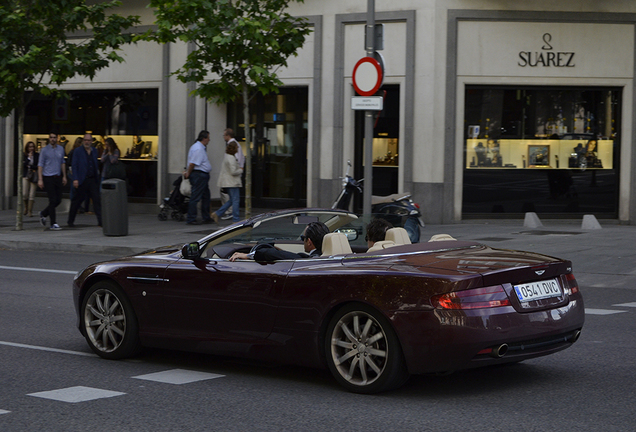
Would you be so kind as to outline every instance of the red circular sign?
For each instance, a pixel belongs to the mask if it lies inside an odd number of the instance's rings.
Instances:
[[[382,73],[382,68],[379,62],[375,59],[371,57],[362,57],[356,64],[353,71],[353,86],[357,93],[362,96],[371,96],[375,94],[381,86],[383,78]]]

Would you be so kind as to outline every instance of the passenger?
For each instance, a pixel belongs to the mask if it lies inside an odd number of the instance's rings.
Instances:
[[[385,220],[381,218],[376,218],[371,221],[367,226],[367,234],[365,238],[369,249],[369,251],[373,248],[376,242],[385,241],[385,237],[387,230],[393,228],[392,224]],[[382,249],[382,247],[379,247],[374,250]]]
[[[322,253],[322,245],[324,236],[330,232],[328,228],[323,222],[311,222],[306,227],[300,237],[303,242],[305,253],[295,253],[279,249],[270,244],[265,244],[257,245],[255,249],[248,254],[237,252],[231,256],[230,261],[235,261],[238,259],[253,259],[257,261],[273,261],[287,259],[303,259],[307,258],[320,257]]]

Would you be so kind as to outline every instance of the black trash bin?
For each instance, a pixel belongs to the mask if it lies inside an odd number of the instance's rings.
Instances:
[[[127,188],[126,181],[118,179],[108,179],[103,181],[102,180],[101,191],[102,217],[103,234],[106,236],[126,236],[128,232]]]

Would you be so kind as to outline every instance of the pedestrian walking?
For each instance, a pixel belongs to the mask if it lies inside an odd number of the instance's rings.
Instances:
[[[210,133],[204,130],[199,133],[197,140],[191,147],[188,154],[188,164],[186,172],[184,172],[184,178],[189,179],[191,184],[191,193],[186,221],[187,224],[193,225],[200,224],[197,221],[197,206],[199,201],[201,201],[201,211],[203,223],[209,223],[213,220],[210,217],[210,195],[209,184],[211,165],[206,151],[210,138]]]
[[[232,142],[227,145],[225,154],[217,184],[218,187],[225,189],[230,197],[230,200],[223,204],[220,209],[210,215],[213,220],[218,223],[221,215],[231,206],[232,208],[232,217],[234,222],[239,221],[239,209],[240,189],[242,185],[241,177],[243,170],[239,165],[237,158],[235,156],[238,151],[238,143]]]
[[[238,162],[239,167],[244,170],[245,158],[241,146],[235,138],[235,133],[233,129],[229,128],[224,130],[223,138],[224,138],[226,144],[226,148],[232,142],[237,144],[238,150],[235,156]],[[221,203],[224,204],[230,200],[229,194],[226,193],[223,188],[220,191]],[[230,207],[220,219],[226,220],[232,218],[232,207]]]
[[[82,203],[87,197],[92,199],[96,217],[98,222],[98,226],[102,226],[101,209],[99,167],[97,154],[97,150],[91,146],[93,140],[92,135],[88,133],[84,135],[82,147],[78,147],[73,151],[72,162],[72,186],[75,190],[74,196],[71,202],[67,223],[68,227],[74,227],[74,221],[79,208]]]
[[[38,186],[46,192],[49,203],[47,207],[39,213],[41,226],[46,226],[46,219],[50,217],[50,230],[60,230],[61,228],[56,221],[56,207],[61,203],[62,197],[62,188],[67,184],[66,170],[64,149],[57,144],[57,133],[49,133],[49,143],[41,150],[38,165]]]

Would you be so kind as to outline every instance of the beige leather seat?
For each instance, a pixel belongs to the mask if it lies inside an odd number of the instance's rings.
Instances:
[[[395,243],[395,245],[406,245],[411,244],[411,242],[407,232],[404,228],[398,228],[392,228],[386,231],[385,238],[386,241],[391,241]]]
[[[435,235],[434,235],[430,238],[429,242],[440,241],[456,241],[456,239],[451,236],[447,234],[437,234]]]
[[[395,242],[389,240],[385,240],[383,241],[379,241],[375,242],[371,248],[369,248],[367,252],[373,252],[396,246]]]
[[[352,252],[349,242],[346,236],[342,233],[329,233],[323,238],[322,251],[323,252],[321,256],[329,256],[338,255],[351,254]]]

